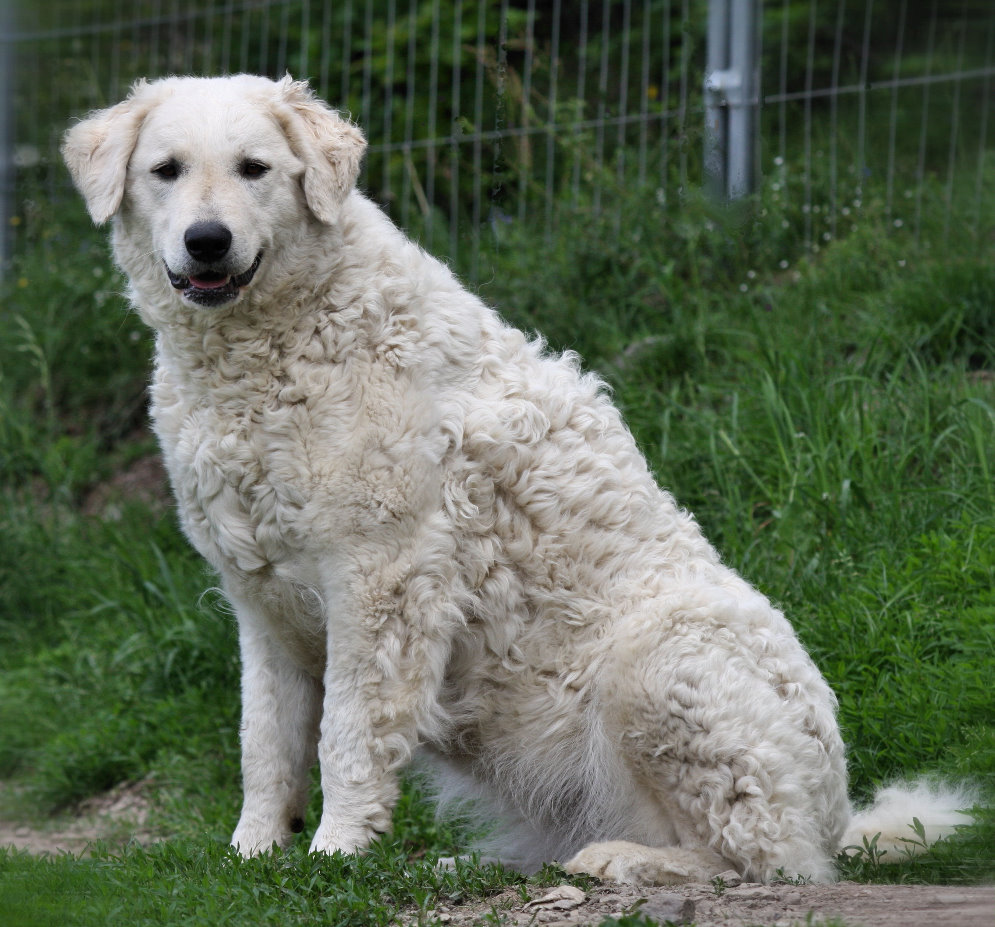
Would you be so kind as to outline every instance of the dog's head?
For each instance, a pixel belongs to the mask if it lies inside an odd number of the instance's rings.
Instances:
[[[334,225],[340,206],[355,184],[366,143],[360,131],[316,98],[305,83],[243,75],[227,78],[173,78],[136,84],[126,101],[94,113],[67,131],[61,152],[96,224],[115,218],[118,258],[132,279],[155,280],[187,302],[208,308],[234,303],[265,269],[270,252],[293,246],[313,223]]]

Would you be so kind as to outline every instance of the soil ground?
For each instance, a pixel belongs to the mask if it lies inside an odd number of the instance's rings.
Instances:
[[[75,855],[86,854],[89,846],[98,840],[109,844],[135,842],[145,845],[153,841],[156,836],[146,827],[150,806],[147,794],[150,789],[150,781],[142,781],[122,784],[107,792],[84,801],[70,814],[38,824],[0,819],[0,847],[14,847],[35,854],[50,854],[71,853]],[[0,798],[5,806],[11,804],[12,797],[7,786],[0,781]]]
[[[660,923],[693,924],[699,927],[789,927],[828,924],[858,927],[993,927],[995,923],[995,886],[872,885],[842,882],[830,885],[744,884],[717,893],[710,884],[663,888],[638,888],[605,883],[583,894],[583,899],[563,899],[542,903],[543,892],[537,892],[533,901],[523,902],[518,892],[508,892],[482,903],[439,909],[434,915],[451,927],[501,923],[510,927],[593,927],[608,917],[618,918],[638,910]]]

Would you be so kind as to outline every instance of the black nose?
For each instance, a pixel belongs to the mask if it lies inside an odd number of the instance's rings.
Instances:
[[[206,262],[213,262],[225,257],[231,245],[232,239],[231,231],[220,222],[200,222],[194,224],[187,229],[184,236],[184,244],[190,256],[199,261]]]

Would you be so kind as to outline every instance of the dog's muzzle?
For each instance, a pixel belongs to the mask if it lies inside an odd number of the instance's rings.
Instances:
[[[165,264],[165,268],[171,285],[182,293],[185,299],[203,306],[220,306],[235,299],[243,288],[250,284],[261,263],[262,252],[258,253],[249,268],[237,274],[232,274],[226,266],[232,240],[231,232],[225,225],[215,222],[201,222],[189,227],[184,236],[184,244],[189,257],[204,268],[185,275],[175,273]]]

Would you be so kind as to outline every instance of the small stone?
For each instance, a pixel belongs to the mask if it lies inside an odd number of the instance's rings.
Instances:
[[[784,897],[784,901],[788,904],[793,905],[797,905],[802,903],[802,895],[798,892],[791,892]]]
[[[583,904],[587,897],[583,891],[571,885],[561,885],[549,892],[541,898],[530,901],[525,904],[524,909],[565,910],[570,910]]]
[[[737,888],[735,892],[736,899],[740,899],[758,901],[767,901],[776,899],[776,895],[768,888],[762,885],[746,885]]]
[[[725,885],[725,887],[730,888],[738,886],[742,884],[742,879],[738,872],[730,869],[719,874],[715,877],[716,881],[721,880],[721,883]]]
[[[599,894],[598,901],[606,905],[616,904],[624,900],[622,896],[616,893],[609,893],[600,895]]]
[[[695,917],[695,905],[692,900],[676,893],[664,892],[652,896],[643,904],[638,909],[640,913],[661,922],[670,922],[674,924],[689,924]]]

